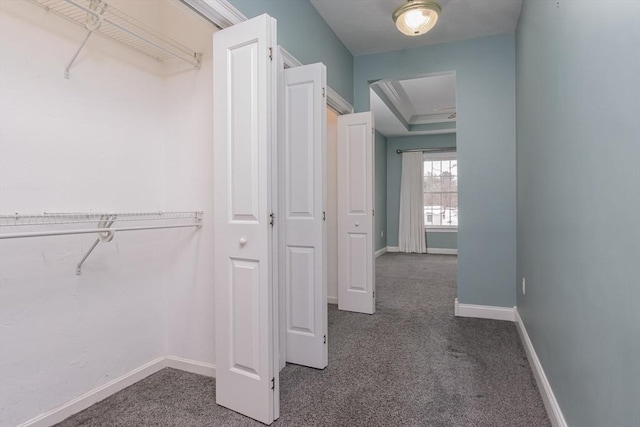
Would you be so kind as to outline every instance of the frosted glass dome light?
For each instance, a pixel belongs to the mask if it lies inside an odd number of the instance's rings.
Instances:
[[[393,15],[393,19],[399,31],[408,36],[416,36],[424,34],[430,30],[436,25],[441,8],[437,2],[433,1],[409,0],[408,2],[394,11]]]

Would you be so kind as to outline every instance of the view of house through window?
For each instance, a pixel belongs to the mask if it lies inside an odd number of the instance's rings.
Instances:
[[[457,228],[458,224],[458,203],[457,190],[458,174],[456,152],[449,152],[447,153],[425,153],[424,158],[424,179],[423,183],[424,217],[425,228]]]

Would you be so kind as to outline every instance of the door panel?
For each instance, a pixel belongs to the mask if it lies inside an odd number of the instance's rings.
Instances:
[[[366,293],[368,286],[368,276],[366,268],[357,268],[358,266],[366,266],[368,263],[368,251],[369,241],[368,236],[364,233],[348,233],[348,257],[356,267],[356,268],[349,268],[348,289],[349,292],[359,292]]]
[[[375,262],[373,244],[374,171],[373,120],[370,112],[338,116],[338,308],[344,310],[373,314],[375,310]]]
[[[326,204],[326,100],[324,96],[326,84],[326,70],[323,64],[312,64],[284,70],[283,97],[284,106],[282,127],[283,131],[281,194],[285,195],[282,201],[284,216],[281,231],[282,242],[281,275],[284,279],[284,297],[286,309],[285,334],[286,361],[321,369],[327,366],[328,356],[326,337],[328,326],[326,256],[326,225],[324,212]]]
[[[315,268],[314,262],[315,254],[314,248],[302,247],[296,247],[289,245],[286,260],[288,267],[286,281],[289,286],[286,293],[287,299],[287,330],[292,333],[302,334],[309,336],[313,336],[315,330],[314,319],[314,310],[309,310],[309,308],[314,306],[314,290],[315,280],[314,276]]]
[[[258,261],[249,260],[230,259],[231,275],[231,310],[232,328],[235,332],[231,337],[231,362],[232,370],[256,379],[260,378],[259,349],[259,337],[260,333],[259,318],[253,308],[259,303],[258,299],[260,291],[260,265]]]
[[[269,49],[275,45],[275,21],[266,14],[214,33],[214,195],[214,255],[216,343],[216,403],[270,425],[278,413],[278,376],[274,369],[273,327],[274,317],[273,290],[273,233],[270,217],[272,206],[272,144],[274,125],[273,112],[275,68],[269,57]]]
[[[367,204],[369,198],[368,191],[371,191],[367,186],[367,145],[369,141],[367,137],[368,131],[366,124],[356,124],[348,127],[348,137],[345,142],[347,150],[346,164],[348,165],[348,172],[346,184],[346,189],[348,193],[348,213],[351,215],[366,215],[369,208]]]

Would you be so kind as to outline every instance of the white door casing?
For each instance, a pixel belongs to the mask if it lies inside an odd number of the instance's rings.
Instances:
[[[342,310],[373,314],[375,310],[375,262],[373,240],[374,190],[374,158],[373,119],[371,111],[338,116],[338,291],[338,308]]]
[[[275,63],[270,57],[276,44],[276,21],[267,15],[263,15],[214,33],[214,201],[214,267],[216,354],[216,403],[269,425],[278,415],[278,373],[275,368],[274,345],[274,324],[277,318],[277,303],[274,299],[274,233],[271,218],[274,191],[273,184],[275,115]]]
[[[337,193],[338,189],[337,178],[337,119],[340,115],[331,108],[327,108],[327,222],[327,280],[328,284],[327,297],[328,304],[337,304],[338,300],[338,233],[337,210]]]
[[[286,362],[322,369],[328,364],[327,338],[328,322],[327,303],[326,202],[326,67],[320,63],[284,69],[282,99],[284,105],[282,121],[280,188],[282,220],[280,231],[281,243],[279,276],[283,282],[284,294],[281,298],[285,305],[281,313],[285,317]]]

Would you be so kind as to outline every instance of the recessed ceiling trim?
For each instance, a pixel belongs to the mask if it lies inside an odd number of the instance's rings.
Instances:
[[[436,135],[445,134],[457,134],[457,128],[452,128],[450,129],[440,129],[429,131],[420,131],[412,132],[411,135],[391,133],[384,135],[388,138],[400,138],[410,136]]]
[[[455,132],[456,126],[456,119],[451,115],[455,113],[455,71],[447,71],[416,76],[400,79],[381,79],[370,83],[371,108],[376,117],[376,125],[381,133],[386,136],[403,136],[424,135]]]
[[[400,103],[401,108],[407,112],[410,117],[415,114],[416,109],[405,89],[402,85],[400,81],[390,81],[389,83],[392,88],[397,95]]]
[[[444,122],[424,124],[410,125],[410,132],[414,132],[431,131],[437,131],[451,129],[456,129],[456,124],[455,120],[450,122]]]
[[[408,96],[400,84],[395,81],[380,81],[376,83],[389,101],[393,104],[394,108],[401,114],[405,122],[409,123],[411,118],[414,114],[413,106]]]
[[[372,91],[376,94],[389,110],[396,118],[406,131],[409,131],[409,123],[398,109],[397,107],[389,98],[380,85],[376,84],[372,84],[370,87]]]
[[[412,116],[409,122],[411,125],[420,124],[424,124],[444,122],[449,122],[456,121],[456,118],[450,119],[449,118],[452,112],[445,113],[431,114],[424,115],[420,115]]]

